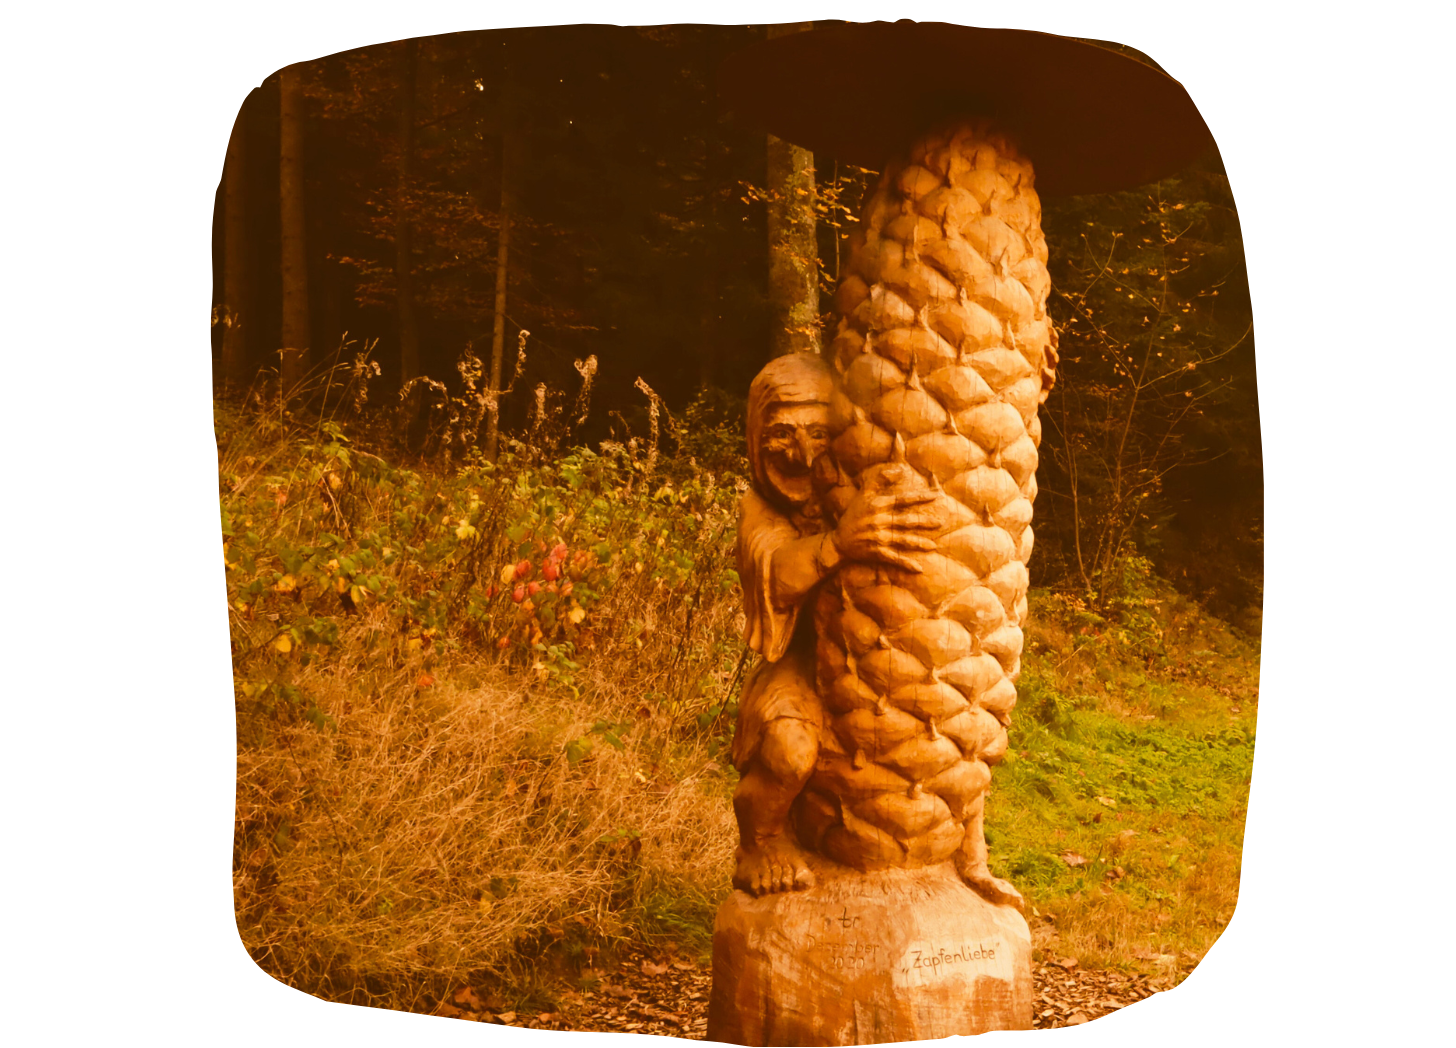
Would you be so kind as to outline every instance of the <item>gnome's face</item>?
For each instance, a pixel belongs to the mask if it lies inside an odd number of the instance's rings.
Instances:
[[[812,468],[814,461],[827,449],[830,439],[827,403],[808,402],[776,405],[770,410],[762,435],[762,463],[769,483],[784,500],[796,507],[804,505],[813,496]]]

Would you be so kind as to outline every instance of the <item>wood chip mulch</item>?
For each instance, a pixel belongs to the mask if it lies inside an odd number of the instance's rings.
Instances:
[[[690,961],[629,948],[616,970],[586,981],[589,988],[560,993],[556,1012],[496,1011],[470,987],[463,987],[434,1014],[467,1020],[539,1029],[639,1033],[705,1040],[711,971]],[[1040,1029],[1082,1024],[1148,997],[1164,988],[1165,981],[1106,969],[1083,969],[1068,957],[1036,965],[1034,972],[1036,998],[1033,1028]]]
[[[1034,1009],[1033,1028],[1038,1029],[1077,1025],[1105,1015],[1148,997],[1165,988],[1166,980],[1151,980],[1145,975],[1124,973],[1109,969],[1083,969],[1071,957],[1037,965],[1032,973],[1037,994]]]

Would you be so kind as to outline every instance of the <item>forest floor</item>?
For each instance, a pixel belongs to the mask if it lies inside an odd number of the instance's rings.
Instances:
[[[463,985],[433,1012],[443,1017],[526,1028],[589,1032],[639,1033],[705,1040],[712,971],[696,962],[640,946],[624,951],[619,965],[609,974],[592,971],[582,990],[563,990],[553,1011],[528,1012],[505,1008],[502,1000]],[[1033,1029],[1078,1025],[1145,999],[1169,985],[1170,979],[1108,969],[1082,969],[1073,958],[1056,958],[1033,968],[1036,996]]]
[[[1109,619],[1064,596],[1040,592],[1041,617],[1031,626],[1013,758],[998,771],[989,831],[996,872],[1013,878],[1027,895],[1034,947],[1035,1029],[1077,1025],[1116,1011],[1176,985],[1193,969],[1227,923],[1237,897],[1239,860],[1257,706],[1258,645],[1149,575],[1132,601],[1142,614],[1122,608]],[[644,1033],[703,1039],[711,976],[704,929],[680,941],[623,941],[582,968],[532,980],[530,986],[461,987],[440,1002],[434,1015],[533,1028]]]
[[[240,935],[257,964],[280,981],[329,1000],[515,1024],[702,1035],[713,915],[730,889],[735,775],[726,756],[745,660],[732,553],[738,478],[732,458],[701,446],[683,463],[622,450],[524,455],[499,465],[404,466],[359,449],[331,422],[310,429],[219,411],[220,486],[238,727],[238,787],[233,879]],[[1258,699],[1259,641],[1213,617],[1134,557],[1101,601],[1034,590],[1011,744],[993,782],[986,827],[993,871],[1023,891],[1033,938],[1040,1027],[1089,1019],[1181,982],[1226,926],[1236,901]]]

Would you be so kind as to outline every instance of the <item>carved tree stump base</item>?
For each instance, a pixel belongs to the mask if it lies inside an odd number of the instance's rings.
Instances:
[[[922,869],[893,869],[864,873],[816,864],[819,885],[806,891],[754,897],[738,890],[719,908],[715,924],[712,984],[707,1039],[750,1046],[839,1046],[940,1038],[999,1029],[1031,1029],[1033,1014],[1030,935],[1025,919],[1011,906],[991,904],[965,886],[949,863]]]

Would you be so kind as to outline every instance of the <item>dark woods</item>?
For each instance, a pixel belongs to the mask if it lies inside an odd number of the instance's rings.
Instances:
[[[713,73],[724,56],[764,33],[763,27],[685,25],[647,28],[588,26],[487,31],[382,44],[296,65],[270,77],[242,103],[219,189],[214,241],[213,354],[220,395],[305,388],[331,368],[380,374],[367,393],[370,406],[394,406],[411,379],[433,379],[455,394],[477,369],[477,388],[506,388],[526,331],[524,370],[499,405],[502,436],[528,432],[539,386],[570,408],[590,357],[597,358],[591,414],[570,439],[586,443],[647,432],[649,400],[637,386],[640,377],[676,416],[700,396],[729,416],[776,343],[767,216],[778,204],[765,138],[719,104]],[[1061,333],[1062,373],[1044,412],[1034,578],[1106,603],[1136,590],[1136,575],[1152,566],[1249,628],[1256,627],[1262,575],[1262,483],[1250,305],[1234,199],[1216,156],[1173,179],[1126,194],[1044,201],[1054,286],[1051,307]],[[829,309],[847,234],[871,173],[813,157],[820,309]],[[297,400],[299,411],[334,410],[316,396]],[[481,450],[493,440],[485,418]]]

